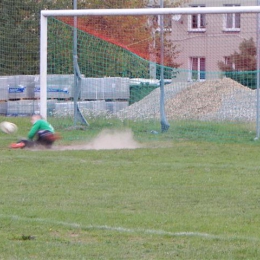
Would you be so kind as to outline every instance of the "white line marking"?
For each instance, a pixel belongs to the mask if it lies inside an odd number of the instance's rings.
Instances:
[[[15,215],[10,215],[0,214],[0,218],[3,218],[10,219],[15,221],[34,222],[46,223],[55,225],[59,225],[77,229],[89,230],[92,229],[102,230],[115,231],[123,233],[136,233],[156,235],[165,236],[171,236],[175,237],[177,236],[196,237],[200,237],[209,239],[232,240],[240,240],[259,241],[259,239],[255,237],[234,236],[230,235],[225,236],[223,235],[214,235],[206,233],[194,232],[170,232],[162,230],[142,229],[132,229],[120,227],[112,227],[105,225],[92,225],[84,226],[80,224],[76,223],[70,223],[61,221],[57,221],[48,219],[36,218],[30,218],[22,217]]]

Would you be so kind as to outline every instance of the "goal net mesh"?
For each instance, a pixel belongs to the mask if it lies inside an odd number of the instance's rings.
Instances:
[[[257,120],[257,14],[253,13],[229,14],[160,15],[123,16],[99,16],[77,17],[76,24],[73,17],[48,17],[48,55],[47,96],[48,118],[53,119],[56,125],[61,128],[73,125],[75,92],[80,91],[76,97],[79,111],[92,127],[126,126],[139,125],[142,130],[148,133],[160,133],[161,109],[161,85],[163,81],[165,114],[170,126],[170,131],[183,138],[193,132],[195,137],[202,137],[206,134],[221,135],[221,131],[229,131],[231,138],[235,136],[238,128],[243,129],[240,133],[254,137]],[[9,19],[10,24],[1,30],[1,63],[0,88],[2,104],[1,113],[5,115],[28,115],[39,111],[40,95],[39,66],[39,29],[35,23],[40,21],[32,15],[33,8],[40,8],[36,5],[18,14],[13,9],[13,14],[19,22],[18,28],[11,24],[9,12],[0,20]],[[75,87],[73,52],[75,27],[77,31],[77,64],[81,75],[78,85]],[[184,7],[204,8],[202,6],[185,2]],[[55,8],[67,8],[71,10],[71,6],[66,5]],[[133,8],[125,4],[118,8]],[[163,36],[163,49],[160,47]],[[7,9],[7,5],[1,5]],[[20,4],[21,8],[26,4]]]

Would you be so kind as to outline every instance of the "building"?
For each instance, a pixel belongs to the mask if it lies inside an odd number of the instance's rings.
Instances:
[[[181,64],[176,79],[178,81],[198,81],[215,78],[219,78],[222,74],[218,66],[218,62],[222,61],[228,64],[230,55],[239,50],[240,43],[245,39],[253,38],[256,43],[257,31],[257,14],[197,14],[195,15],[176,15],[172,16],[171,26],[171,30],[165,30],[167,37],[171,37],[172,41],[178,46],[180,53],[176,61]],[[182,7],[192,7],[196,8],[228,6],[257,6],[257,0],[191,0]]]

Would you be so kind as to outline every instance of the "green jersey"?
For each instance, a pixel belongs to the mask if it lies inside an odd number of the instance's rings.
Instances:
[[[38,131],[42,131],[47,130],[53,133],[54,133],[54,128],[46,121],[42,119],[40,119],[36,121],[33,125],[28,134],[28,139],[32,140],[35,135],[36,135]]]

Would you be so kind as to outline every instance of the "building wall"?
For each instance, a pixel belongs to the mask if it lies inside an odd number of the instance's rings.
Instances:
[[[221,74],[218,65],[218,61],[224,61],[224,57],[228,56],[236,51],[239,51],[239,44],[245,39],[249,39],[253,37],[256,43],[257,19],[257,14],[241,14],[240,19],[240,31],[225,31],[224,28],[225,14],[206,14],[206,22],[205,31],[196,32],[190,30],[189,24],[190,24],[190,15],[183,15],[172,20],[172,31],[168,35],[178,47],[181,52],[176,61],[181,64],[180,69],[183,69],[182,73],[178,73],[177,80],[191,80],[189,69],[191,69],[190,58],[193,57],[204,57],[206,61],[206,79],[213,78],[218,78]],[[184,6],[190,6],[198,4],[203,4],[207,7],[222,6],[226,4],[237,4],[243,6],[252,6],[257,5],[257,0],[214,0],[194,0]]]

